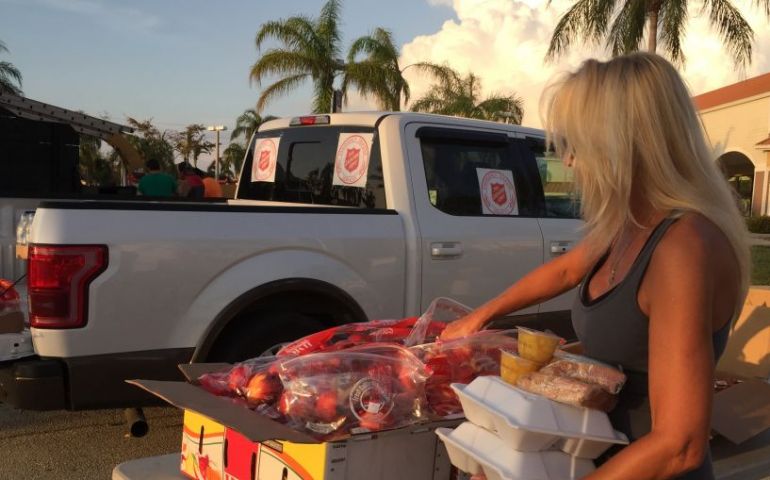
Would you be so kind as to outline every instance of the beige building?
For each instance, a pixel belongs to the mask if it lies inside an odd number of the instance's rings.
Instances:
[[[770,73],[768,73],[694,97],[695,103],[700,112],[704,126],[711,142],[719,156],[719,160],[728,178],[741,196],[745,213],[755,215],[770,215],[769,195],[770,191],[769,179],[770,175]]]

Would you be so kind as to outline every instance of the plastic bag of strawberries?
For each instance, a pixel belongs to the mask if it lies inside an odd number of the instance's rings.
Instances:
[[[226,371],[204,374],[199,379],[200,386],[213,394],[230,397],[262,414],[324,440],[331,440],[362,431],[375,431],[400,427],[414,423],[425,417],[425,381],[428,375],[424,364],[406,348],[391,344],[378,344],[351,348],[340,352],[324,352],[295,357],[269,357],[251,360],[237,365]]]
[[[516,353],[518,346],[515,330],[484,330],[469,336],[448,341],[425,344],[409,348],[425,365],[429,375],[426,381],[426,397],[430,411],[438,417],[444,417],[462,414],[462,408],[457,396],[451,387],[452,383],[468,384],[478,376],[499,375],[500,371],[501,348]]]
[[[448,323],[469,313],[471,309],[451,299],[440,297],[433,300],[426,311],[419,317],[412,317],[396,320],[378,320],[340,325],[304,337],[284,346],[276,355],[283,356],[302,355],[310,353],[338,351],[361,345],[376,343],[394,343],[408,347],[435,341]]]

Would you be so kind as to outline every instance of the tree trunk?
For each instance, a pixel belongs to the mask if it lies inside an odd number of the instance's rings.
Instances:
[[[654,2],[650,10],[648,18],[648,52],[655,53],[657,45],[658,23],[659,14],[660,6],[660,2]]]

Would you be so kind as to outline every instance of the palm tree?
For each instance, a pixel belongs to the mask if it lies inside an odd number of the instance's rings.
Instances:
[[[171,136],[171,140],[173,147],[180,155],[185,163],[189,164],[192,158],[192,164],[196,169],[199,156],[203,153],[209,153],[215,145],[211,142],[205,140],[205,133],[206,127],[201,124],[193,124],[186,126],[184,131],[180,132],[174,132]]]
[[[101,150],[101,139],[90,135],[81,134],[79,140],[79,167],[81,179],[89,186],[111,186],[117,184],[116,180],[119,176],[119,169],[115,159],[109,157],[103,154]]]
[[[380,108],[384,110],[399,111],[403,97],[404,102],[408,102],[410,93],[408,84],[404,78],[398,62],[399,52],[389,31],[377,27],[371,35],[360,37],[352,43],[349,52],[341,91],[346,92],[349,84],[355,84],[364,98],[371,96],[378,102]],[[359,61],[357,57],[362,53],[367,55],[364,59]]]
[[[258,84],[267,76],[280,75],[284,77],[264,89],[256,104],[256,112],[261,112],[269,101],[292,90],[308,79],[313,81],[313,113],[329,112],[332,101],[336,76],[343,75],[341,87],[343,98],[347,98],[347,87],[354,84],[364,96],[372,96],[384,107],[395,110],[399,110],[401,94],[408,98],[409,91],[398,67],[398,51],[394,44],[390,33],[378,27],[372,35],[359,38],[351,45],[347,63],[341,58],[339,23],[341,0],[327,0],[316,19],[300,16],[291,17],[285,20],[267,22],[260,27],[256,37],[256,45],[259,50],[268,38],[273,38],[282,43],[284,47],[267,50],[251,68],[250,79]],[[367,54],[361,62],[354,61],[361,54]]]
[[[554,30],[546,56],[546,60],[552,60],[566,52],[573,40],[582,39],[597,43],[604,39],[607,47],[614,56],[639,50],[647,28],[647,51],[656,52],[659,39],[664,51],[674,63],[683,64],[685,59],[681,44],[688,18],[688,0],[625,0],[618,5],[618,0],[576,0],[573,6],[561,17]],[[711,26],[717,30],[723,42],[732,55],[736,65],[741,68],[751,63],[754,32],[737,8],[728,0],[703,0],[702,9],[708,13]],[[755,0],[756,4],[763,7],[765,15],[770,16],[770,0]]]
[[[247,109],[237,118],[235,127],[232,131],[230,137],[231,141],[241,136],[242,136],[248,141],[252,135],[259,127],[263,123],[274,119],[278,117],[270,115],[263,117],[254,109]]]
[[[224,177],[229,181],[234,181],[241,169],[246,153],[246,148],[241,144],[237,142],[231,142],[223,152],[222,158],[220,162],[220,178]],[[213,163],[208,167],[207,172],[212,175],[214,174],[214,165]]]
[[[3,60],[0,64],[0,93],[9,93],[21,96],[23,93],[21,89],[22,81],[22,76],[19,70],[11,63]],[[0,53],[9,51],[3,42],[0,40]]]
[[[425,95],[414,102],[411,106],[411,110],[415,111],[457,116],[480,119],[502,121],[509,123],[520,124],[523,116],[523,102],[517,95],[492,95],[480,101],[481,82],[477,76],[471,73],[463,77],[455,70],[448,66],[428,63],[418,63],[417,67],[433,75],[438,80]]]
[[[169,132],[166,131],[162,132],[152,123],[152,118],[141,121],[131,117],[127,117],[127,122],[135,131],[135,135],[128,136],[128,140],[140,153],[145,160],[153,158],[159,161],[162,170],[170,174],[176,174],[174,162],[174,149],[169,140]]]
[[[284,44],[284,48],[271,49],[264,53],[251,68],[250,79],[258,84],[268,75],[286,75],[263,91],[257,102],[256,111],[261,112],[269,101],[295,88],[308,79],[312,79],[314,86],[313,112],[320,113],[328,111],[332,100],[334,79],[337,73],[344,70],[344,64],[340,57],[340,49],[339,12],[341,4],[340,0],[329,0],[323,5],[318,19],[311,19],[305,16],[295,16],[284,20],[267,22],[260,27],[256,37],[256,45],[259,50],[267,38],[275,38]]]

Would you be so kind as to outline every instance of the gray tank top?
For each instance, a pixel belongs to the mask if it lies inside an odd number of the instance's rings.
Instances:
[[[632,441],[650,432],[651,422],[647,385],[648,359],[648,327],[649,319],[641,310],[638,304],[638,292],[655,248],[669,227],[678,219],[679,215],[673,215],[657,225],[640,252],[625,278],[610,290],[593,300],[588,299],[588,284],[598,270],[607,260],[609,252],[604,255],[589,272],[579,288],[572,310],[572,321],[574,329],[583,346],[586,355],[609,364],[621,366],[629,378],[620,395],[618,406],[610,413],[613,427],[625,433]],[[712,335],[714,358],[718,360],[725,348],[730,328],[729,323]],[[698,469],[679,478],[689,480],[709,480],[714,478],[710,455]]]

